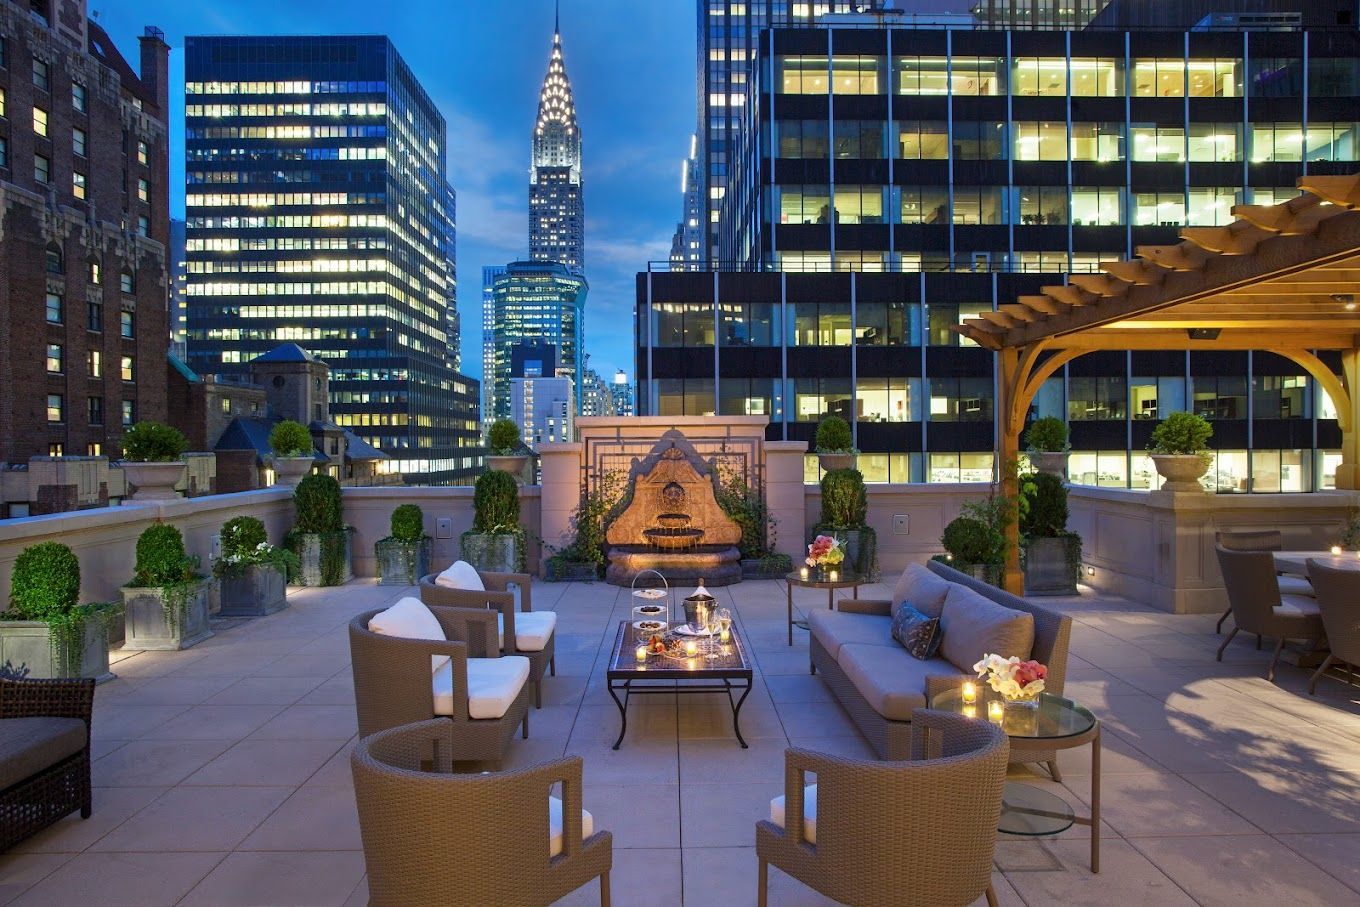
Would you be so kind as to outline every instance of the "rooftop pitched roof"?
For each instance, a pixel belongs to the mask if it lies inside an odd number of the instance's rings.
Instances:
[[[293,362],[319,362],[314,356],[295,343],[288,342],[282,344],[252,360],[252,362],[270,363]]]

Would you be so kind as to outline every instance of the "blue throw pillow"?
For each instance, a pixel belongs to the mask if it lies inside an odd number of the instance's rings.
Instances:
[[[892,627],[892,636],[914,657],[921,660],[926,660],[934,657],[940,645],[939,619],[928,617],[910,605],[904,603],[893,618]]]

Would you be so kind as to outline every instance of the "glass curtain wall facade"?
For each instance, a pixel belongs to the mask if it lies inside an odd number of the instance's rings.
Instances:
[[[492,276],[490,285],[491,369],[485,373],[484,380],[490,384],[495,418],[511,418],[512,347],[521,344],[541,344],[556,347],[557,375],[572,378],[574,406],[583,394],[584,354],[583,316],[588,287],[586,281],[558,262],[510,262],[501,272]]]
[[[820,415],[834,412],[852,420],[867,477],[881,481],[943,481],[991,476],[993,359],[948,329],[961,320],[1147,245],[1175,243],[1180,226],[1228,223],[1233,203],[1271,204],[1293,196],[1302,173],[1353,173],[1360,158],[1360,41],[1354,31],[1272,33],[972,31],[808,28],[768,30],[738,139],[720,235],[722,257],[753,273],[644,274],[638,285],[639,407],[645,414],[758,412],[772,417],[771,437],[810,440]],[[1071,425],[1074,481],[1141,488],[1157,480],[1142,452],[1159,417],[1189,408],[1215,420],[1216,486],[1225,491],[1302,491],[1329,486],[1340,441],[1329,401],[1296,366],[1265,353],[1111,352],[1081,356],[1044,387],[1033,414],[1064,416]]]
[[[296,341],[330,365],[331,418],[389,454],[410,483],[444,484],[471,481],[478,458],[478,384],[453,369],[450,308],[454,305],[453,194],[447,183],[445,121],[390,42],[382,36],[363,37],[189,37],[186,41],[186,236],[189,364],[200,374],[244,374],[249,360],[284,341]]]

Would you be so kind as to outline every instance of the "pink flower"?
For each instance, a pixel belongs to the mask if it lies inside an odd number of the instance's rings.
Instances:
[[[1044,680],[1048,674],[1045,666],[1034,660],[1030,660],[1015,665],[1013,678],[1017,684],[1023,687],[1036,680]]]

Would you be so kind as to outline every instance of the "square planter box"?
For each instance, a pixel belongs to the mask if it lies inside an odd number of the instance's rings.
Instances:
[[[864,543],[866,538],[872,538],[876,543],[876,535],[869,535],[875,531],[869,528],[861,529],[823,529],[814,531],[806,541],[810,544],[815,535],[830,535],[838,538],[845,553],[846,561],[864,581],[868,582],[877,580],[877,562],[876,551],[870,551]]]
[[[1039,596],[1076,595],[1080,569],[1081,541],[1077,536],[1032,539],[1025,547],[1024,583],[1026,595]]]
[[[234,575],[224,575],[218,579],[220,604],[218,613],[224,617],[255,617],[274,613],[287,607],[286,592],[286,577],[282,571],[272,566],[260,564],[254,564],[246,567],[242,573]]]
[[[50,629],[46,623],[38,621],[0,621],[0,666],[8,660],[14,667],[27,666],[31,678],[64,678],[77,677],[92,678],[101,683],[114,677],[109,668],[108,635],[104,623],[97,619],[86,621],[84,627],[84,644],[79,670],[62,670],[61,660],[53,650]]]
[[[378,541],[375,545],[375,554],[380,585],[401,585],[406,586],[419,584],[420,578],[430,573],[431,540],[426,537],[417,542],[405,542],[389,537]]]
[[[523,557],[518,536],[507,534],[485,534],[469,532],[461,537],[461,557],[481,572],[519,572]]]
[[[297,538],[297,554],[301,562],[299,584],[305,586],[337,586],[346,584],[354,578],[352,562],[352,529],[346,529],[338,532],[321,534],[317,533],[300,534]],[[328,577],[323,575],[322,566],[322,555],[323,543],[343,546],[343,564],[339,575]]]
[[[122,590],[125,609],[125,635],[124,648],[136,650],[176,650],[188,648],[213,635],[208,618],[209,581],[205,580],[188,589],[181,613],[173,623],[167,621],[162,589],[126,587]]]

